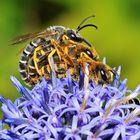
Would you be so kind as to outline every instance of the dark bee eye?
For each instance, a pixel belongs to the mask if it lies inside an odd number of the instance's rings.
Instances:
[[[71,33],[70,36],[73,40],[74,39],[76,38],[76,35],[73,33]]]
[[[81,42],[83,40],[81,38],[76,36],[75,32],[72,30],[68,30],[67,32],[67,36],[72,40],[74,41]]]
[[[88,49],[86,49],[85,52],[90,58],[93,58],[93,56],[92,52]]]
[[[100,71],[101,78],[105,81],[107,81],[107,77],[105,72],[102,68]]]
[[[90,58],[94,58],[93,53],[87,48],[82,51],[87,54]]]

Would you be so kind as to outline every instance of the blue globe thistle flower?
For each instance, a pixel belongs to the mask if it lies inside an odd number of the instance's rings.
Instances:
[[[0,96],[0,100],[2,103],[1,109],[4,115],[2,120],[0,122],[0,139],[5,140],[37,140],[35,139],[44,140],[110,140],[136,140],[140,139],[140,106],[134,103],[130,104],[127,104],[128,101],[136,97],[140,94],[140,85],[133,91],[127,89],[126,84],[127,80],[120,81],[120,69],[119,67],[117,74],[113,83],[104,86],[95,84],[94,81],[88,81],[88,77],[85,75],[83,79],[83,73],[81,73],[79,82],[75,81],[73,82],[69,73],[67,78],[57,79],[52,73],[52,79],[47,81],[48,80],[43,79],[41,83],[39,83],[31,90],[21,85],[19,81],[14,77],[12,75],[11,79],[14,85],[17,89],[21,96],[12,103],[10,100],[6,100],[4,97]],[[5,124],[9,125],[10,129],[2,129]]]

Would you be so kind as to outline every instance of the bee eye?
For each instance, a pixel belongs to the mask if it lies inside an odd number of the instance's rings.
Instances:
[[[74,41],[81,42],[82,41],[80,37],[77,37],[76,33],[72,30],[68,30],[67,32],[67,36],[72,40]]]
[[[107,81],[107,77],[105,72],[102,68],[100,71],[101,78],[105,81]]]
[[[77,38],[76,37],[75,33],[71,30],[68,30],[67,32],[67,36],[71,39]]]
[[[84,51],[90,58],[94,58],[93,54],[92,53],[89,49],[85,49]]]
[[[93,58],[93,55],[91,51],[87,49],[86,52],[87,55]]]
[[[73,40],[74,39],[76,38],[76,35],[73,33],[71,33],[70,36]]]

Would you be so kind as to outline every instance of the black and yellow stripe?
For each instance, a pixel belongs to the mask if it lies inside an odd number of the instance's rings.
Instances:
[[[42,38],[35,38],[37,39],[33,39],[31,43],[30,41],[30,44],[27,45],[23,51],[23,54],[22,52],[21,57],[19,63],[19,70],[22,80],[26,82],[25,83],[29,84],[30,85],[34,85],[36,80],[34,82],[33,78],[37,79],[38,77],[38,75],[35,69],[33,60],[32,59],[33,53],[36,47],[37,48],[41,43],[43,44],[45,40]]]

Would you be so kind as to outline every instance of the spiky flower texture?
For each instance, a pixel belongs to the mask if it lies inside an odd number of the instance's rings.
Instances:
[[[21,95],[13,104],[10,100],[6,100],[4,97],[0,96],[0,100],[2,103],[1,109],[4,114],[3,118],[0,122],[0,139],[5,140],[71,140],[140,140],[140,106],[136,104],[127,104],[126,102],[131,99],[137,97],[140,92],[140,85],[133,91],[128,90],[126,86],[126,80],[121,81],[119,75],[120,69],[118,69],[118,74],[112,84],[103,86],[94,84],[95,81],[89,82],[87,76],[80,75],[81,79],[81,82],[72,81],[70,74],[67,78],[61,79],[56,79],[52,73],[52,78],[49,82],[44,79],[39,83],[31,90],[28,89],[21,85],[15,77],[11,77],[11,80]],[[11,129],[5,129],[2,127],[7,123]]]

